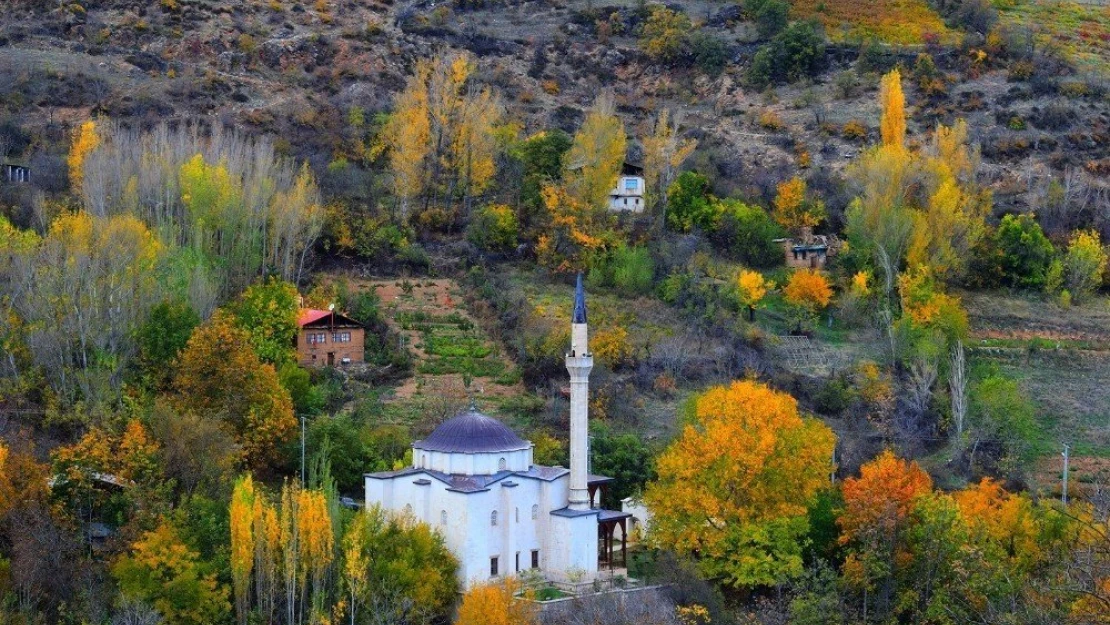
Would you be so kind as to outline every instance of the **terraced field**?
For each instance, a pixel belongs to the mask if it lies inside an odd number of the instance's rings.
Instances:
[[[794,17],[818,19],[825,26],[828,36],[835,41],[858,41],[874,38],[888,43],[907,44],[923,44],[927,36],[935,35],[943,41],[955,41],[956,34],[948,29],[941,18],[930,6],[926,0],[793,0],[793,13]]]
[[[1085,0],[1081,2],[1050,0],[993,0],[994,6],[999,10],[1003,24],[1028,28],[1033,32],[1039,44],[1058,47],[1083,69],[1103,73],[1110,69],[1110,3],[1099,0]]]

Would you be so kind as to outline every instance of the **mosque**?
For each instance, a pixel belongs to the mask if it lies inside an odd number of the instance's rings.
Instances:
[[[591,582],[605,571],[626,565],[625,539],[630,514],[598,508],[601,490],[613,479],[588,473],[588,423],[589,377],[594,361],[589,349],[585,294],[580,274],[575,291],[570,350],[565,359],[570,378],[570,469],[533,464],[533,443],[522,439],[497,419],[477,411],[473,406],[441,424],[426,438],[413,443],[413,466],[397,471],[366,474],[365,479],[366,504],[408,514],[438,530],[460,563],[459,576],[464,587],[533,569],[549,580],[576,583]],[[617,536],[621,537],[619,554],[614,553]]]

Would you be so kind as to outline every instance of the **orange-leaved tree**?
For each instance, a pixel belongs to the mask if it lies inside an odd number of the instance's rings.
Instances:
[[[241,625],[247,623],[250,607],[251,573],[255,563],[254,513],[255,503],[255,492],[252,478],[249,474],[238,479],[234,486],[229,513],[230,537],[231,541],[230,565],[237,620]]]
[[[906,131],[905,100],[901,82],[901,73],[896,69],[883,76],[881,83],[880,94],[882,112],[881,121],[881,132],[883,144],[900,148],[904,147]]]
[[[827,484],[836,436],[818,420],[800,416],[795,398],[748,379],[712,388],[694,400],[691,413],[679,436],[658,459],[658,480],[649,484],[644,499],[653,513],[651,540],[659,546],[696,557],[703,572],[737,588],[774,584],[802,573],[802,540],[808,529],[807,506],[820,488]]]
[[[252,346],[249,335],[237,326],[227,313],[219,311],[204,325],[196,329],[180,355],[174,384],[177,402],[181,410],[223,419],[234,429],[251,465],[261,466],[274,457],[277,447],[292,434],[296,427],[290,395],[281,385],[274,367],[260,361]]]
[[[545,230],[538,238],[536,249],[539,262],[547,268],[564,272],[585,270],[591,257],[615,246],[616,236],[609,226],[606,212],[577,199],[563,187],[547,184],[541,189],[541,196],[548,220]]]
[[[72,192],[79,197],[82,193],[84,177],[84,168],[86,157],[100,145],[101,141],[95,122],[90,120],[83,123],[76,131],[67,158]]]
[[[459,607],[455,625],[535,625],[538,621],[538,611],[535,603],[525,600],[518,600],[516,596],[523,589],[519,582],[510,578],[476,586],[466,592]]]
[[[821,311],[827,307],[831,301],[833,293],[831,283],[821,272],[811,269],[805,269],[793,272],[783,290],[783,294],[787,303],[793,307],[796,329],[801,331],[805,327],[812,327]]]
[[[844,577],[850,587],[862,590],[866,594],[878,587],[886,602],[893,595],[896,567],[908,559],[901,539],[916,498],[932,493],[932,482],[928,474],[916,464],[898,458],[888,450],[861,467],[860,476],[846,479],[842,487],[844,506],[838,520],[841,531],[840,543],[848,545],[848,555],[844,565]]]

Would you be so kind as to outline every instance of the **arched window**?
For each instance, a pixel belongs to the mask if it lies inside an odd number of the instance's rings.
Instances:
[[[440,522],[443,526],[447,524],[447,514],[446,510],[441,510],[440,518]]]
[[[534,504],[532,507],[531,512],[531,517],[533,520],[537,519],[538,515],[538,504]]]
[[[502,471],[507,469],[507,462],[505,458],[500,458],[498,462],[498,469]]]
[[[427,454],[422,454],[421,457],[421,468],[428,468],[428,458]]]
[[[498,522],[497,516],[497,512],[496,510],[491,512],[491,526],[497,526]]]
[[[404,507],[404,514],[407,516],[412,516],[413,514],[413,509],[411,505],[407,503]]]

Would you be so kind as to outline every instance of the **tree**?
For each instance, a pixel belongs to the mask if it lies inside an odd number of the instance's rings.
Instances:
[[[479,91],[467,93],[463,99],[453,129],[450,153],[451,162],[464,200],[464,207],[469,210],[471,199],[488,188],[496,172],[496,158],[500,150],[496,131],[504,115],[504,109],[499,96],[487,87]]]
[[[741,270],[737,279],[737,293],[740,304],[749,310],[749,321],[755,321],[755,308],[760,305],[767,293],[775,288],[775,283],[764,278],[763,274],[755,271]]]
[[[500,581],[474,586],[464,594],[458,609],[455,625],[536,625],[539,621],[538,605],[531,601],[518,599],[517,595],[522,592],[521,583],[510,578]]]
[[[626,154],[626,136],[623,124],[616,114],[612,92],[604,91],[596,99],[579,130],[574,136],[572,146],[565,155],[563,165],[564,170],[563,179],[569,193],[575,200],[588,207],[599,209],[607,206],[607,195],[614,187],[622,168]]]
[[[83,123],[76,132],[67,158],[67,164],[69,168],[71,191],[76,194],[81,194],[83,190],[85,163],[88,154],[97,148],[101,142],[96,123],[90,120]]]
[[[161,446],[161,457],[167,479],[172,479],[181,493],[188,495],[196,493],[223,499],[227,484],[226,477],[234,472],[242,456],[242,451],[235,441],[235,433],[229,424],[222,420],[189,412],[180,412],[174,409],[173,402],[161,399],[156,402],[150,421],[151,433]]]
[[[883,76],[880,88],[880,102],[882,113],[880,126],[883,145],[898,148],[903,148],[905,144],[906,125],[905,110],[905,100],[902,88],[900,70],[895,69]]]
[[[111,569],[123,596],[150,603],[169,625],[207,625],[224,620],[229,610],[228,590],[219,584],[214,572],[208,572],[196,553],[183,543],[176,528],[164,521],[154,530],[146,533],[131,546],[130,553],[118,559]]]
[[[709,181],[705,176],[693,171],[687,171],[678,176],[667,190],[668,211],[666,215],[667,226],[678,232],[688,232],[695,228],[710,231],[714,229],[720,212],[720,205],[716,204],[709,192]]]
[[[969,409],[969,464],[974,469],[980,447],[988,448],[995,444],[999,451],[997,459],[1001,464],[1001,468],[1010,472],[1022,471],[1026,460],[1031,458],[1038,432],[1035,416],[1035,406],[1015,380],[998,375],[991,375],[974,384]]]
[[[674,180],[678,169],[694,151],[697,145],[697,139],[680,139],[679,130],[682,119],[681,114],[672,114],[670,109],[661,109],[653,125],[651,134],[643,138],[645,183],[648,190],[663,209],[664,224],[666,219],[667,191]]]
[[[394,110],[383,129],[383,140],[388,150],[392,189],[399,203],[399,211],[402,221],[408,218],[410,203],[424,192],[429,158],[431,154],[431,122],[426,84],[431,68],[426,64],[418,64],[414,75],[409,78],[405,89],[395,97]]]
[[[249,335],[250,342],[260,361],[279,367],[295,358],[293,346],[298,330],[299,294],[293,284],[270,277],[251,286],[229,308],[238,327]]]
[[[773,82],[794,81],[814,75],[824,66],[826,49],[823,33],[819,23],[808,21],[801,21],[790,25],[757,51],[748,70],[748,80],[759,88]]]
[[[489,204],[475,212],[467,229],[467,237],[470,242],[481,249],[491,252],[510,252],[516,247],[519,231],[519,226],[516,214],[511,207],[501,204]]]
[[[835,437],[821,422],[799,416],[795,399],[752,381],[740,381],[714,388],[697,397],[680,435],[657,459],[658,480],[649,483],[644,500],[653,512],[651,541],[682,554],[696,555],[703,572],[737,588],[773,584],[802,573],[802,538],[807,530],[807,504],[828,480]]]
[[[681,10],[675,11],[663,6],[655,6],[641,29],[640,47],[650,58],[657,62],[670,63],[676,61],[685,51],[686,43],[692,28],[689,17]]]
[[[255,503],[255,495],[253,482],[250,474],[238,479],[235,484],[230,505],[230,527],[231,545],[230,564],[237,620],[242,625],[246,624],[249,614],[251,573],[255,562],[254,511]]]
[[[898,557],[901,540],[916,498],[931,493],[932,483],[928,475],[917,464],[898,459],[889,449],[860,468],[860,477],[846,478],[842,487],[844,506],[838,521],[842,531],[840,542],[849,547],[849,554],[843,566],[844,577],[849,585],[864,592],[864,612],[866,616],[869,593],[878,588],[880,609],[886,609],[892,598],[897,567],[905,559]]]
[[[1072,297],[1078,301],[1090,295],[1102,285],[1103,275],[1107,266],[1107,255],[1101,244],[1098,231],[1076,231],[1072,236],[1063,262],[1065,282]]]
[[[995,232],[994,243],[1000,253],[1000,268],[1003,279],[1009,286],[1039,289],[1044,285],[1049,266],[1055,253],[1053,245],[1044,234],[1040,226],[1030,214],[1004,216]]]
[[[633,433],[615,434],[603,425],[596,425],[591,434],[590,454],[592,471],[614,478],[615,482],[604,490],[603,506],[613,510],[619,508],[623,499],[641,492],[644,486],[654,475],[653,453],[640,437]]]
[[[156,380],[156,387],[164,386],[168,382],[173,363],[180,352],[185,346],[195,327],[200,324],[199,316],[187,302],[180,300],[164,300],[152,308],[147,319],[137,331],[137,339],[140,365],[149,376]]]
[[[521,186],[521,201],[527,208],[534,209],[542,206],[541,189],[545,184],[556,183],[562,179],[562,163],[573,142],[572,138],[566,133],[556,129],[537,133],[520,142],[515,151],[523,166]]]
[[[715,212],[719,213],[714,229],[710,233],[710,239],[717,248],[723,250],[727,255],[749,267],[765,269],[780,265],[783,261],[783,250],[781,242],[774,241],[785,234],[780,226],[759,206],[745,204],[733,198],[718,201],[718,207]]]
[[[152,306],[160,299],[160,286],[156,271],[164,248],[142,222],[130,216],[98,218],[84,212],[59,215],[43,238],[22,235],[0,236],[0,255],[6,257],[0,268],[6,270],[0,281],[0,301],[24,326],[21,339],[27,344],[29,358],[67,405],[81,399],[94,403],[118,391],[134,355],[136,333]]]
[[[545,232],[539,236],[536,246],[536,254],[541,265],[560,272],[581,271],[587,268],[592,257],[618,245],[617,234],[608,227],[609,216],[605,210],[580,201],[562,187],[547,184],[542,191],[542,201],[547,214],[548,223]]]
[[[832,288],[827,278],[820,271],[809,269],[804,269],[793,272],[783,290],[784,299],[798,311],[797,325],[799,329],[805,324],[812,324],[822,310],[828,306],[832,298]]]
[[[275,457],[277,445],[294,432],[296,426],[289,394],[281,385],[272,365],[261,362],[253,350],[249,335],[235,325],[228,314],[219,312],[194,332],[179,359],[174,384],[176,405],[181,410],[224,420],[235,432],[249,461],[256,467]]]
[[[786,229],[796,233],[808,228],[812,229],[824,220],[825,214],[824,203],[806,198],[806,182],[797,176],[779,184],[774,202],[774,219]]]

